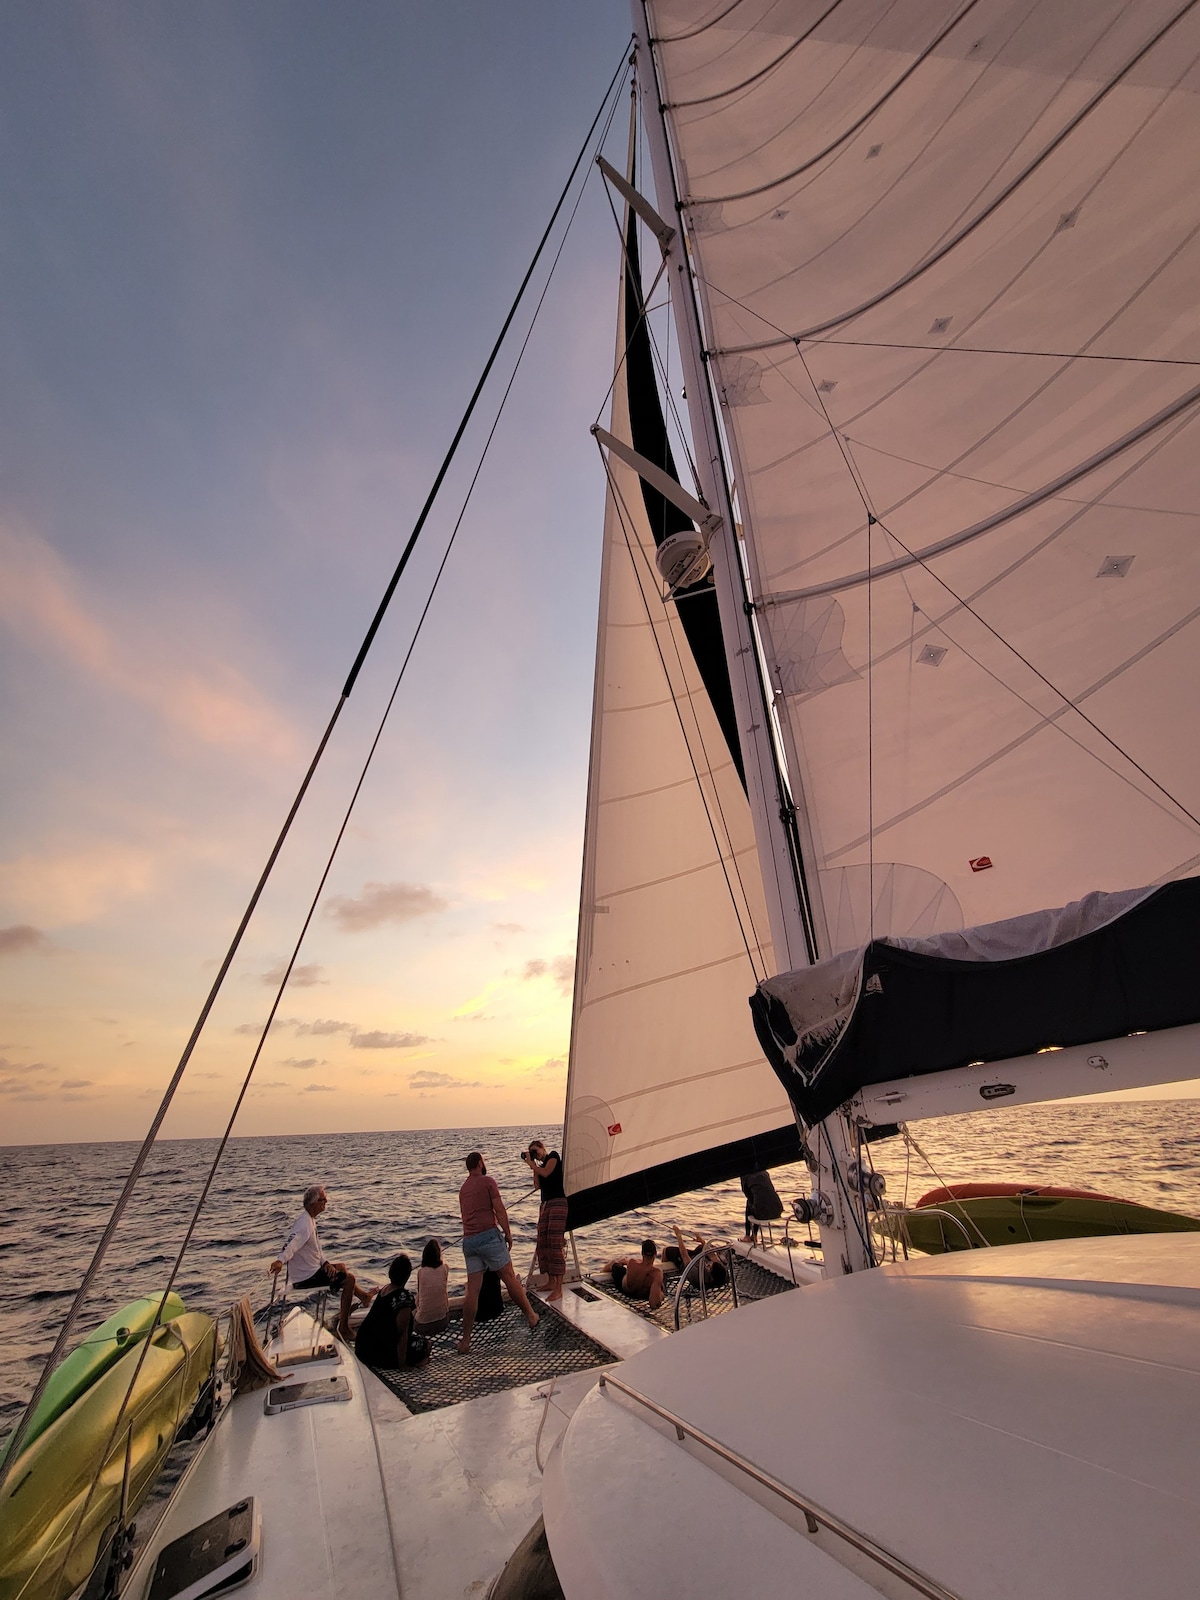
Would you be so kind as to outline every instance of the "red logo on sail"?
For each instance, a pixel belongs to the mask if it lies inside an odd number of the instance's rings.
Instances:
[[[969,860],[969,866],[973,872],[979,872],[993,868],[993,862],[989,856],[984,855]]]
[[[607,1132],[610,1137],[614,1137],[622,1132],[622,1125],[618,1122],[607,1126]]]

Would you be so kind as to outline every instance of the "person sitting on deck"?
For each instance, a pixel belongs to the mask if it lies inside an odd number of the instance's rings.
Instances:
[[[642,1241],[640,1256],[609,1262],[607,1270],[611,1273],[614,1287],[631,1298],[648,1300],[651,1310],[661,1306],[665,1297],[662,1268],[657,1264],[657,1246],[655,1240],[649,1238]]]
[[[414,1329],[415,1299],[407,1284],[412,1270],[410,1258],[402,1252],[389,1265],[389,1287],[377,1294],[358,1330],[355,1347],[357,1357],[369,1366],[393,1370],[420,1365],[429,1360],[430,1350],[427,1339]]]
[[[270,1270],[275,1277],[287,1266],[291,1287],[299,1289],[330,1289],[341,1292],[337,1331],[345,1341],[354,1337],[348,1320],[354,1298],[368,1306],[377,1291],[360,1289],[354,1274],[342,1263],[330,1262],[322,1256],[317,1233],[317,1219],[329,1204],[323,1186],[313,1184],[304,1191],[302,1212],[291,1228],[281,1256],[271,1263]]]
[[[423,1250],[420,1265],[417,1270],[415,1327],[419,1334],[434,1335],[447,1329],[452,1306],[448,1291],[448,1266],[444,1260],[440,1243],[437,1238],[429,1238]],[[461,1309],[462,1301],[460,1297],[456,1308]]]
[[[664,1259],[672,1260],[684,1272],[692,1259],[702,1253],[704,1258],[704,1266],[697,1269],[703,1276],[703,1283],[706,1288],[721,1288],[728,1282],[728,1269],[714,1248],[708,1246],[705,1239],[696,1232],[690,1236],[698,1248],[689,1249],[684,1240],[684,1236],[678,1226],[673,1226],[677,1245],[667,1247],[664,1253]]]
[[[463,1333],[456,1347],[460,1354],[468,1354],[484,1271],[490,1269],[498,1273],[512,1300],[523,1312],[531,1330],[541,1320],[533,1310],[511,1263],[511,1225],[496,1182],[488,1174],[482,1153],[473,1150],[465,1159],[468,1175],[458,1191],[463,1228],[463,1248],[467,1272],[467,1287],[462,1311]]]

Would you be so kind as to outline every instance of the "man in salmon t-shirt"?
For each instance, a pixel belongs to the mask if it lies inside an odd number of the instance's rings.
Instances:
[[[462,1315],[464,1332],[457,1346],[458,1353],[468,1354],[484,1271],[490,1269],[499,1274],[512,1299],[523,1312],[530,1328],[536,1327],[539,1321],[512,1266],[510,1253],[512,1240],[510,1223],[495,1180],[488,1176],[483,1157],[477,1150],[465,1158],[468,1175],[458,1192],[463,1228],[463,1248],[467,1272],[467,1286]]]

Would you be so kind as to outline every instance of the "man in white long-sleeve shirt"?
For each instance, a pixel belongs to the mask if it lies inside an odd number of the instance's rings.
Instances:
[[[316,1221],[328,1204],[325,1188],[313,1184],[304,1191],[302,1212],[292,1227],[281,1256],[272,1262],[270,1270],[275,1276],[287,1266],[289,1282],[296,1288],[326,1288],[340,1291],[340,1306],[337,1330],[344,1340],[352,1337],[349,1315],[355,1297],[366,1306],[375,1292],[359,1288],[354,1274],[342,1263],[333,1263],[323,1258],[317,1234]]]

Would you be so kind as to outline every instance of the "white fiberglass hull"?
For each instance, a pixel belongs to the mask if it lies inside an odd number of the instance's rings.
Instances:
[[[280,1384],[346,1379],[349,1399],[267,1414],[266,1401],[274,1386],[239,1395],[227,1406],[181,1482],[123,1592],[127,1600],[146,1600],[160,1552],[170,1543],[242,1499],[254,1497],[261,1522],[263,1544],[257,1572],[239,1591],[251,1600],[331,1600],[347,1594],[358,1600],[399,1600],[400,1592],[389,1526],[389,1517],[366,1386],[375,1379],[358,1365],[350,1349],[336,1343],[334,1359],[288,1367],[280,1362]],[[301,1352],[310,1348],[311,1318],[295,1312],[284,1328],[291,1347]]]

